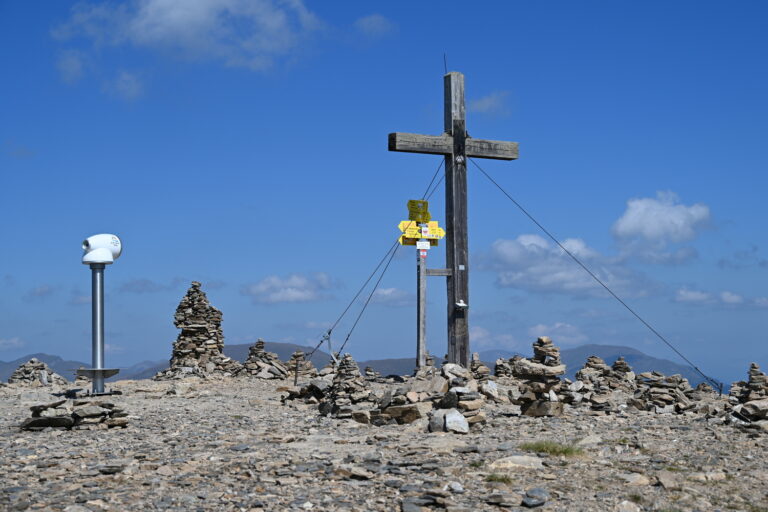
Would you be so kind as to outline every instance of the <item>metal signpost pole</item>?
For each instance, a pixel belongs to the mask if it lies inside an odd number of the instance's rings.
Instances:
[[[416,253],[417,255],[417,352],[416,356],[417,362],[417,368],[423,367],[426,363],[426,279],[427,275],[426,268],[426,251],[421,247],[417,247]],[[420,223],[419,227],[420,229],[425,225]],[[428,243],[423,239],[419,240]]]
[[[105,264],[91,264],[90,266],[92,273],[92,368],[98,370],[104,369],[104,274]],[[98,394],[104,393],[104,377],[102,372],[97,371],[93,373],[92,386],[92,394]]]

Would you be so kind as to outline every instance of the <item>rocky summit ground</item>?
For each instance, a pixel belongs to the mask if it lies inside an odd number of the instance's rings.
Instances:
[[[179,381],[120,381],[113,386],[125,394],[109,398],[130,415],[126,429],[23,432],[17,427],[30,415],[29,407],[56,398],[44,391],[8,387],[0,389],[0,510],[102,511],[153,510],[478,511],[495,510],[608,511],[768,511],[768,434],[738,428],[694,413],[662,415],[646,412],[606,415],[572,408],[561,418],[519,417],[509,404],[487,404],[488,424],[475,427],[469,434],[427,433],[425,420],[408,425],[373,426],[318,416],[317,407],[297,401],[281,404],[280,382],[245,379],[191,380]]]

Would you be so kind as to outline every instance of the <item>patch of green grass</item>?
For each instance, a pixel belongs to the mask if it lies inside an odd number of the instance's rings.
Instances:
[[[666,466],[663,468],[667,471],[674,472],[682,472],[683,470],[683,469],[677,466]]]
[[[551,441],[538,441],[536,442],[524,443],[519,446],[522,450],[531,452],[542,453],[546,453],[550,455],[561,456],[570,456],[581,455],[583,452],[582,448],[571,445],[567,445]]]
[[[488,475],[487,474],[485,481],[488,482],[498,482],[506,484],[510,484],[514,481],[509,475],[505,475],[493,473]]]
[[[643,502],[643,499],[641,495],[637,494],[631,494],[628,496],[628,500],[634,503],[639,504]]]
[[[469,463],[469,466],[473,468],[479,468],[483,466],[485,462],[482,460],[477,460],[479,461],[474,461]]]

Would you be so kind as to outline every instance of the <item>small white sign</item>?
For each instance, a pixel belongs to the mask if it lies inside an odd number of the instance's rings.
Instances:
[[[418,250],[429,250],[430,248],[430,242],[428,241],[417,241],[416,244]]]

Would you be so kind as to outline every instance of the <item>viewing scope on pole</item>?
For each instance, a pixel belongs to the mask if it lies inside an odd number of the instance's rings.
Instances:
[[[79,368],[76,375],[90,378],[92,382],[92,395],[105,394],[104,380],[119,373],[119,368],[104,368],[104,271],[106,266],[111,264],[120,257],[122,250],[122,243],[117,236],[109,234],[98,234],[90,237],[82,242],[83,253],[82,263],[90,266],[92,278],[92,368]]]

